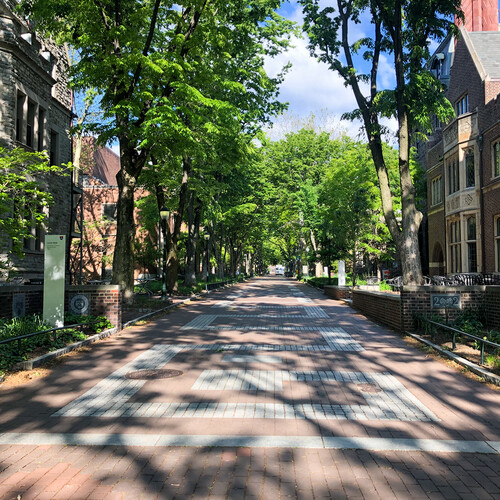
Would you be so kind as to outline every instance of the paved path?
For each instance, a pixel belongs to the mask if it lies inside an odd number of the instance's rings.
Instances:
[[[449,498],[500,499],[500,394],[464,377],[407,346],[397,335],[371,323],[340,302],[326,299],[320,292],[285,278],[268,276],[215,293],[152,323],[129,329],[56,367],[50,376],[18,389],[0,389],[0,498],[160,498],[259,498],[266,499],[289,498],[385,498]],[[155,370],[177,370],[183,373],[175,378],[147,378],[166,374]]]

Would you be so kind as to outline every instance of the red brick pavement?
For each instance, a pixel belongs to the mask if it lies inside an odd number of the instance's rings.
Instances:
[[[76,498],[162,498],[262,498],[368,498],[450,498],[500,498],[500,457],[494,453],[399,451],[369,449],[341,449],[273,447],[273,437],[339,437],[421,439],[468,441],[500,441],[500,397],[496,392],[457,373],[407,346],[397,335],[370,322],[341,303],[326,299],[321,293],[283,278],[266,278],[213,293],[209,297],[148,324],[129,329],[55,368],[50,376],[23,387],[0,390],[0,439],[13,433],[90,436],[98,434],[121,436],[269,436],[269,445],[233,447],[98,445],[93,446],[53,444],[0,444],[0,498]],[[320,325],[341,327],[366,349],[361,352],[257,352],[282,357],[280,366],[257,364],[251,367],[260,370],[340,370],[390,373],[440,420],[435,421],[361,420],[302,420],[225,418],[51,417],[53,413],[94,387],[96,383],[156,344],[210,344],[231,343],[289,345],[321,344],[322,338],[315,332],[245,330],[240,327],[261,324],[315,326]],[[283,391],[191,391],[192,384],[204,369],[244,369],[222,360],[227,352],[187,351],[176,356],[166,367],[184,370],[181,378],[148,382],[131,400],[136,401],[196,401],[204,397],[220,403],[253,402],[315,403],[328,400],[343,404],[360,404],[360,395],[347,386],[320,383],[284,384]],[[182,326],[202,314],[221,315],[254,315],[256,310],[210,308],[224,298],[238,305],[320,306],[330,319],[259,318],[217,318],[211,325],[234,325],[229,329],[180,330]],[[299,290],[314,301],[306,304],[291,292]]]

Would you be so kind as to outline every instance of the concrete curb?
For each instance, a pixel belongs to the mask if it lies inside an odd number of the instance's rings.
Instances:
[[[203,293],[198,294],[166,307],[146,314],[124,323],[120,329],[116,327],[112,328],[86,338],[86,339],[66,346],[62,348],[32,359],[18,363],[13,366],[13,370],[29,370],[38,367],[51,360],[62,356],[77,349],[93,343],[97,341],[115,334],[128,327],[130,327],[143,320],[166,311],[177,308],[192,300],[205,296],[220,289],[222,289],[242,282],[237,282],[212,290],[206,291]],[[3,382],[3,378],[0,378],[0,384]]]
[[[413,333],[407,332],[406,334],[411,337],[431,347],[440,353],[448,357],[459,364],[466,367],[476,374],[484,378],[485,380],[498,386],[500,386],[500,377],[484,369],[478,365],[466,359],[461,357],[454,353],[450,351],[443,349],[439,346]]]

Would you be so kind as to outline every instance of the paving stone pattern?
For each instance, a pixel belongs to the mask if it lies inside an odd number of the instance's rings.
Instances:
[[[407,346],[397,335],[364,319],[341,302],[329,300],[317,291],[284,277],[268,277],[213,292],[205,299],[148,324],[131,328],[54,368],[52,374],[25,387],[0,391],[0,498],[133,498],[225,498],[382,499],[431,498],[500,498],[500,394],[464,377]],[[127,378],[134,372],[171,369],[182,375],[174,378],[145,380]]]

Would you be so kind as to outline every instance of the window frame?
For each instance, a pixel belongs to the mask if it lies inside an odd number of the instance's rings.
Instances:
[[[465,162],[465,188],[472,188],[476,186],[476,178],[475,157],[474,150],[475,149],[471,148],[467,150],[466,149],[464,158]],[[470,184],[469,180],[473,181]],[[470,163],[471,158],[472,162]],[[472,177],[471,175],[472,172]]]
[[[441,204],[443,201],[442,177],[441,174],[434,177],[431,181],[431,206],[435,206]]]
[[[500,215],[496,215],[494,219],[494,231],[495,251],[496,255],[495,256],[495,264],[496,272],[500,272]]]
[[[447,167],[448,183],[448,195],[451,195],[459,191],[460,191],[460,173],[458,157],[457,155],[449,158],[446,163]]]
[[[462,255],[461,248],[462,244],[461,237],[461,219],[455,219],[450,221],[448,226],[449,234],[448,243],[449,253],[449,262],[448,264],[450,273],[460,273],[462,268]]]
[[[467,264],[468,272],[478,272],[477,235],[477,216],[474,214],[472,214],[467,216],[465,220],[466,228],[465,237],[466,235],[467,259]],[[472,220],[473,220],[474,235],[470,231],[472,226],[470,225]]]
[[[461,116],[465,114],[469,113],[469,100],[468,93],[465,93],[457,100],[455,106],[455,110],[457,117]]]
[[[497,140],[492,143],[492,170],[493,178],[495,178],[500,177],[500,138],[497,139]]]

